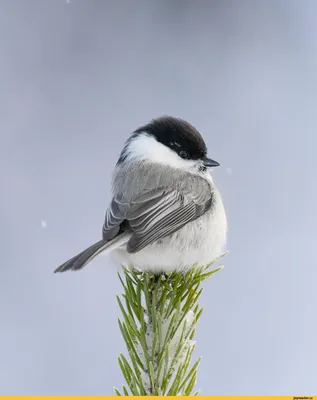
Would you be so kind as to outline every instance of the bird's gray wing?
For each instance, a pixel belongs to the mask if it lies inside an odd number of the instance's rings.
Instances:
[[[120,202],[120,197],[116,195],[112,200],[110,205],[107,210],[105,215],[105,219],[102,231],[103,239],[107,241],[112,239],[120,232],[121,224],[125,221],[126,217],[127,209],[127,204],[122,205]]]
[[[137,252],[157,240],[175,232],[187,224],[203,215],[205,211],[211,207],[212,201],[212,193],[208,196],[195,193],[185,195],[176,190],[172,190],[164,188],[160,188],[144,193],[128,202],[118,196],[113,199],[111,206],[107,211],[103,230],[104,236],[108,234],[112,237],[114,232],[118,233],[120,229],[120,224],[125,223],[132,235],[127,244],[127,251],[131,253]]]

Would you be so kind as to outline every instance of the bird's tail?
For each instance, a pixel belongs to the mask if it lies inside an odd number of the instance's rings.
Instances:
[[[113,239],[109,241],[101,240],[92,245],[77,255],[67,261],[58,267],[54,272],[54,273],[67,271],[70,270],[76,271],[81,269],[87,265],[90,261],[103,252],[109,252],[122,245],[126,243],[129,239],[129,235],[122,233],[117,236]]]

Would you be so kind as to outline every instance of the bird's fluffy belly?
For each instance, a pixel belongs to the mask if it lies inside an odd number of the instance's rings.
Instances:
[[[142,250],[136,253],[132,254],[127,253],[124,248],[119,248],[113,251],[113,256],[123,265],[131,265],[138,269],[156,271],[162,271],[185,270],[192,267],[195,263],[198,266],[205,265],[221,255],[224,249],[226,241],[227,222],[223,206],[221,200],[216,203],[212,209],[196,220],[189,223],[173,234],[161,239],[146,247]]]

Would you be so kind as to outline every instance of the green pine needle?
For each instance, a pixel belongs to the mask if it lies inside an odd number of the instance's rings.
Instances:
[[[160,396],[197,396],[198,391],[194,392],[200,358],[192,363],[192,356],[195,345],[194,338],[197,323],[203,311],[198,302],[202,292],[201,283],[223,267],[211,269],[212,263],[204,267],[195,267],[182,275],[176,272],[165,274],[155,274],[151,272],[144,272],[133,269],[123,268],[123,274],[118,274],[123,289],[122,300],[117,296],[118,304],[122,314],[122,318],[119,322],[119,327],[127,348],[130,361],[121,353],[118,359],[119,365],[127,385],[122,385],[123,395],[128,396],[144,396],[149,395]],[[116,395],[122,396],[118,389],[114,388]]]

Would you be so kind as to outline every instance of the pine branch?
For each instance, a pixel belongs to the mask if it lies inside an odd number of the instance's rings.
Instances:
[[[144,396],[149,395],[160,396],[192,395],[197,376],[197,369],[201,358],[192,364],[191,360],[195,344],[194,338],[196,326],[203,310],[198,303],[202,290],[200,283],[222,268],[210,269],[214,262],[204,267],[194,268],[183,274],[175,272],[167,274],[157,274],[139,271],[135,269],[123,269],[123,276],[118,275],[123,287],[122,297],[116,296],[122,315],[122,320],[119,319],[119,326],[129,354],[129,362],[122,353],[118,359],[127,386],[123,385],[123,396]],[[122,395],[115,387],[115,392],[118,396]]]

